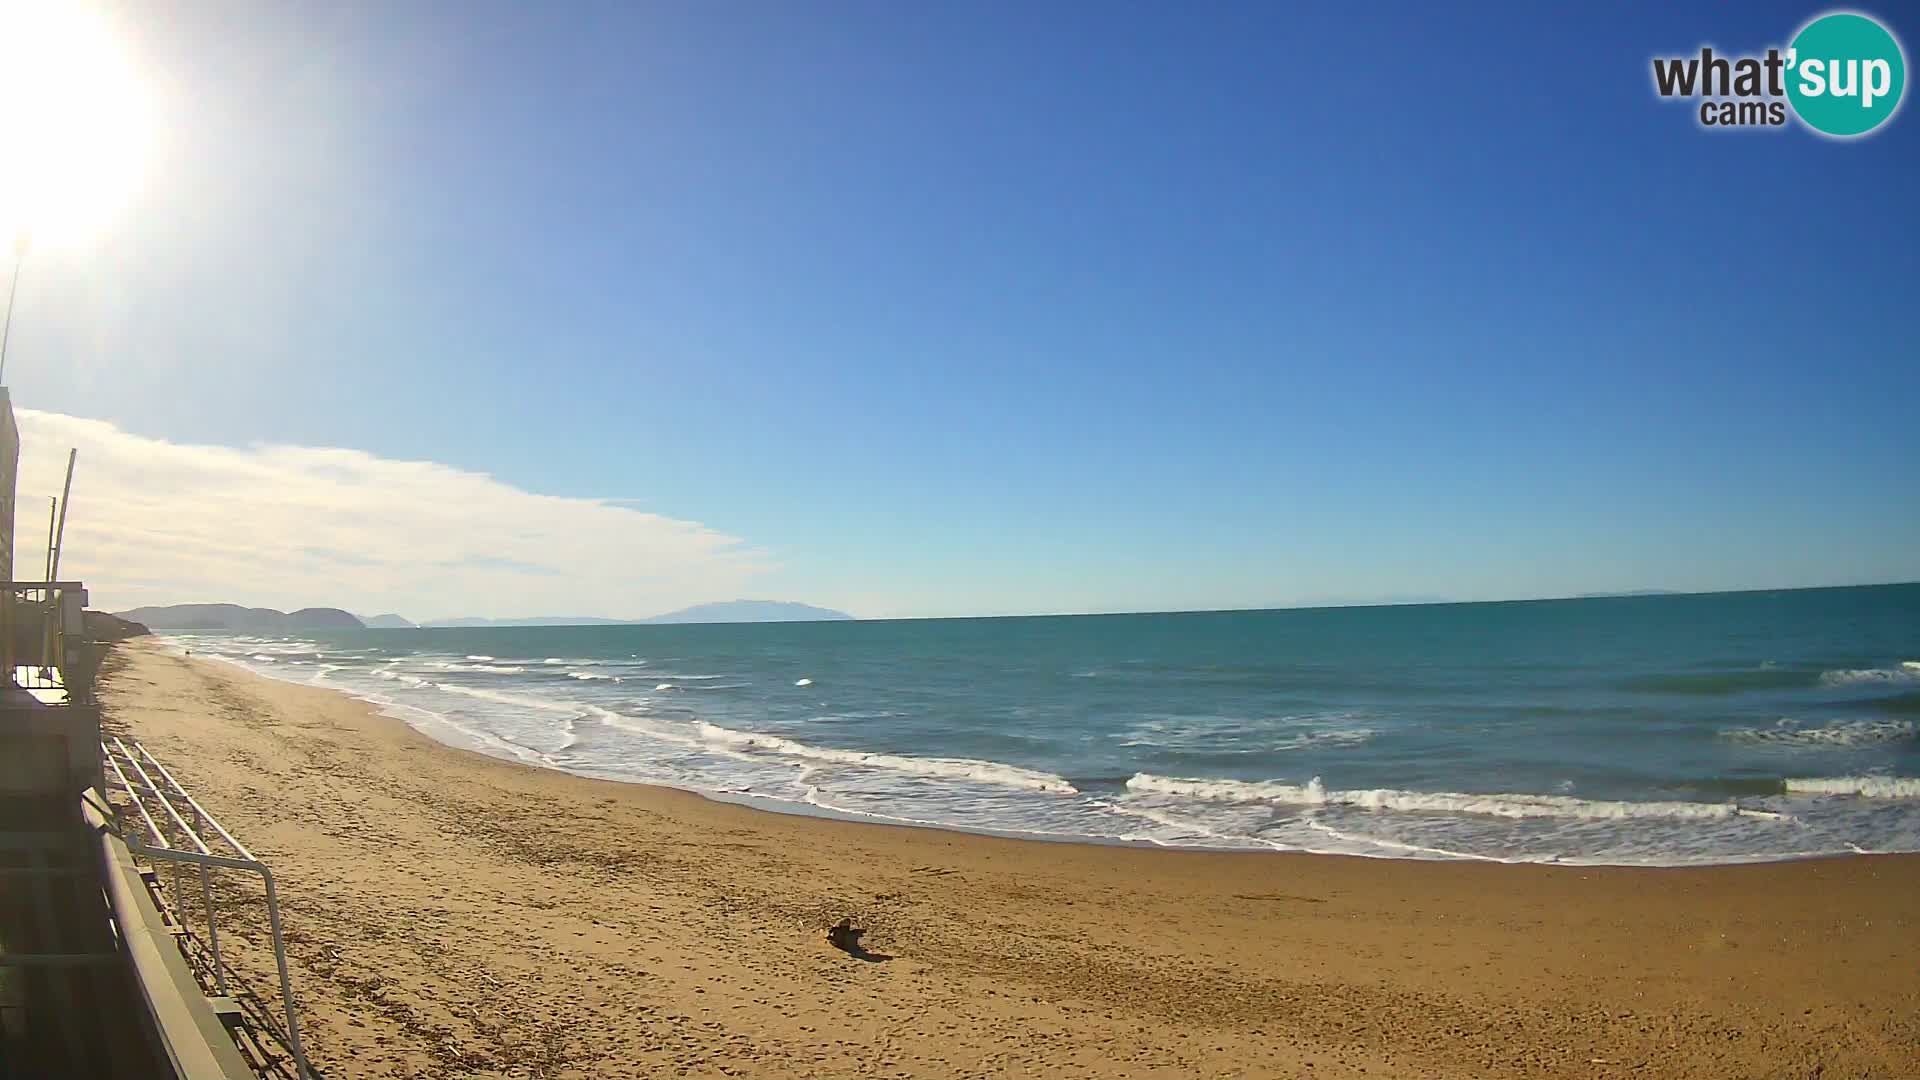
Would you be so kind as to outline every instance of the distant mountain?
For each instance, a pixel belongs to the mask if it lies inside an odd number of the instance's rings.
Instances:
[[[428,620],[418,625],[433,628],[519,627],[542,626],[771,622],[825,621],[852,620],[854,616],[838,611],[792,602],[736,600],[703,604],[648,618],[630,619],[578,616],[519,617],[494,619],[474,617]]]
[[[851,620],[855,617],[846,613],[795,602],[735,600],[731,601],[702,604],[642,620],[650,624],[836,621]]]
[[[475,617],[429,620],[420,623],[420,627],[435,628],[516,627],[542,626],[628,624],[639,620],[578,616],[554,616],[550,617],[516,617],[495,619]]]
[[[1593,592],[1577,594],[1574,598],[1584,599],[1595,598],[1614,598],[1683,595],[1675,590],[1651,588],[1611,592]]]
[[[246,608],[231,604],[183,604],[140,608],[118,613],[120,618],[143,624],[152,629],[273,631],[303,629],[357,629],[364,625],[351,613],[335,608],[305,608],[289,613],[267,608]]]
[[[371,616],[359,616],[362,623],[369,628],[416,628],[416,624],[409,620],[397,614],[382,614]]]

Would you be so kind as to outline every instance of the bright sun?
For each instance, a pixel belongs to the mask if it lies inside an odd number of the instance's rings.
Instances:
[[[28,231],[35,247],[86,247],[109,226],[130,200],[142,180],[152,139],[152,105],[125,49],[104,21],[78,4],[52,0],[0,0],[0,248],[10,248],[15,233]]]

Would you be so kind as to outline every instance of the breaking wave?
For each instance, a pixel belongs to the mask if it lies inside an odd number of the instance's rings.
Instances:
[[[1666,801],[1587,800],[1568,796],[1524,794],[1474,794],[1373,789],[1344,791],[1327,789],[1317,777],[1304,786],[1280,782],[1171,778],[1138,772],[1126,782],[1127,789],[1139,793],[1177,796],[1211,802],[1262,803],[1307,806],[1350,806],[1362,809],[1521,818],[1625,819],[1636,818],[1722,819],[1740,816],[1783,818],[1787,815],[1741,807],[1733,803],[1705,803]]]
[[[443,691],[517,708],[529,708],[552,712],[578,713],[583,711],[583,707],[575,704],[519,695],[499,693],[491,690],[448,683],[430,684]],[[427,685],[424,680],[418,685]]]
[[[1868,798],[1895,799],[1920,798],[1920,778],[1865,776],[1787,779],[1784,783],[1785,789],[1792,794],[1859,796]]]
[[[739,731],[700,721],[695,727],[708,742],[727,749],[767,752],[822,763],[878,769],[936,779],[959,779],[1007,787],[1069,795],[1079,793],[1064,777],[996,762],[955,758],[924,758],[812,746],[774,735]]]
[[[1854,747],[1910,740],[1920,733],[1920,723],[1903,720],[1861,720],[1839,721],[1812,727],[1804,726],[1794,719],[1782,719],[1772,726],[1735,728],[1721,732],[1722,737],[1739,742],[1788,747]]]
[[[1830,670],[1822,673],[1819,680],[1823,685],[1834,686],[1881,683],[1903,683],[1920,682],[1920,661],[1904,661],[1898,667],[1882,668],[1850,669]]]

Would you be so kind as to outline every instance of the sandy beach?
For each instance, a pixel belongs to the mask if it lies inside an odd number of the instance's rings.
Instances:
[[[1673,870],[1423,863],[1308,855],[1199,853],[1021,841],[773,814],[670,790],[579,778],[448,748],[342,694],[274,681],[138,641],[115,646],[99,691],[112,728],[138,737],[272,866],[279,877],[309,1054],[332,1080],[395,1077],[1807,1077],[1920,1076],[1920,857],[1890,856]],[[237,885],[223,900],[229,959],[264,996],[274,986],[261,916]],[[829,947],[822,931],[843,916],[868,929],[866,961]]]

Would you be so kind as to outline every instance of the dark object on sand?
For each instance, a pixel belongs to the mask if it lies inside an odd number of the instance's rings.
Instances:
[[[826,931],[826,937],[829,943],[844,951],[857,955],[865,952],[858,940],[866,931],[853,926],[850,918],[844,918]]]
[[[850,918],[844,918],[826,931],[826,937],[829,943],[857,959],[869,962],[883,962],[893,959],[893,955],[872,952],[861,946],[859,939],[866,931],[853,925]]]

